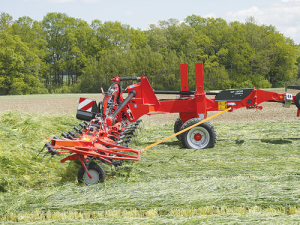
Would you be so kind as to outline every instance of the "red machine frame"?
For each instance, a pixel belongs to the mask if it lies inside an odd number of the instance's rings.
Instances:
[[[116,162],[115,160],[131,160],[138,161],[140,158],[141,150],[134,149],[121,145],[124,138],[130,138],[140,121],[138,119],[144,115],[148,115],[170,113],[179,113],[179,120],[175,122],[174,129],[175,133],[181,130],[188,130],[179,135],[178,138],[185,148],[205,148],[214,147],[216,140],[216,134],[212,125],[207,122],[198,125],[199,121],[207,118],[207,111],[213,111],[234,110],[245,107],[249,109],[253,108],[258,109],[263,109],[259,104],[263,102],[282,102],[287,108],[292,104],[296,104],[299,116],[300,100],[300,95],[294,96],[286,93],[282,94],[253,88],[243,89],[224,90],[219,92],[204,92],[203,63],[195,63],[196,83],[196,91],[190,91],[188,81],[188,64],[180,64],[181,74],[181,91],[154,91],[149,82],[146,76],[121,78],[117,76],[111,80],[115,82],[106,93],[102,92],[104,95],[103,103],[99,103],[99,109],[95,112],[96,102],[92,101],[93,108],[92,112],[86,112],[78,109],[77,119],[89,118],[90,121],[86,127],[82,125],[84,131],[77,128],[78,136],[70,131],[70,135],[63,135],[63,138],[53,138],[50,143],[46,143],[47,152],[53,154],[71,154],[60,161],[63,162],[70,160],[80,160],[82,167],[89,178],[93,177],[90,173],[89,164],[93,158],[103,162],[115,165],[121,165],[120,161]],[[128,96],[124,98],[120,82],[126,80],[133,80],[138,82],[127,87]],[[175,94],[181,96],[177,99],[171,100],[159,100],[156,95],[161,93],[166,94]],[[207,98],[206,95],[215,95],[215,98]],[[90,118],[85,116],[90,114]]]
[[[181,64],[181,91],[177,92],[168,92],[171,94],[180,94],[181,99],[171,100],[158,100],[154,91],[148,80],[145,76],[140,77],[140,82],[127,87],[128,93],[135,91],[136,93],[135,97],[127,104],[133,116],[129,121],[134,121],[145,115],[172,113],[179,113],[181,119],[183,123],[192,118],[197,118],[206,119],[208,111],[220,111],[230,107],[234,110],[245,107],[248,109],[254,108],[259,109],[263,109],[259,104],[266,101],[273,102],[280,102],[285,103],[286,94],[280,94],[273,92],[256,89],[247,89],[225,90],[226,94],[231,92],[234,96],[231,98],[207,98],[204,90],[203,67],[203,63],[196,63],[196,92],[189,91],[188,78],[188,64]],[[221,92],[212,92],[208,93],[218,96],[223,94],[222,90]],[[118,77],[111,79],[116,82],[120,82],[120,78]],[[294,102],[295,96],[289,96],[291,101]],[[246,92],[248,93],[245,97],[241,99],[242,95]],[[159,91],[155,93],[168,93]],[[236,96],[238,100],[234,100]]]

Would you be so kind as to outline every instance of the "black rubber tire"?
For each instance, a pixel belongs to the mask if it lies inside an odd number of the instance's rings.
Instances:
[[[297,108],[300,109],[300,91],[295,97],[294,101]]]
[[[100,182],[103,183],[106,177],[106,173],[104,169],[98,164],[94,162],[90,162],[88,166],[88,170],[93,177],[94,178],[89,178],[83,166],[79,169],[78,174],[78,182],[80,183],[84,183],[87,185],[92,185],[96,184]]]
[[[181,142],[184,148],[193,149],[199,149],[212,148],[215,146],[217,139],[217,135],[213,125],[209,122],[205,122],[181,134]],[[201,121],[202,120],[198,118],[194,118],[187,121],[182,125],[181,130],[183,130]],[[200,138],[201,138],[198,142],[195,138],[195,134],[200,134]]]
[[[175,122],[174,127],[174,133],[175,133],[179,132],[183,124],[182,125],[182,121],[180,117],[179,116]],[[181,135],[178,135],[176,136],[179,141],[181,136]]]

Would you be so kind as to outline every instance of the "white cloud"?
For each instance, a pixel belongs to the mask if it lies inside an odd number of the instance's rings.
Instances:
[[[295,37],[297,34],[298,31],[299,33],[299,28],[295,27],[289,27],[287,28],[286,28],[285,32],[287,36],[291,37]]]
[[[255,6],[252,7],[248,9],[242,10],[240,10],[236,12],[230,12],[226,14],[229,16],[234,18],[238,18],[240,19],[242,18],[246,18],[254,15],[258,15],[260,16],[264,14],[264,12],[257,7]]]
[[[74,2],[77,0],[48,0],[49,2],[56,3],[67,3]],[[85,3],[97,3],[103,1],[101,0],[80,0],[80,2]]]
[[[216,18],[216,15],[214,13],[210,13],[202,16],[205,18]]]
[[[63,3],[67,3],[75,1],[76,0],[49,0],[50,2],[55,3],[60,3],[58,4]]]
[[[127,15],[131,15],[135,14],[131,11],[126,11],[125,15],[126,14]]]
[[[267,6],[263,8],[259,8],[256,6],[247,9],[241,10],[234,12],[227,12],[226,16],[229,21],[238,21],[245,22],[246,19],[250,17],[254,17],[256,21],[260,24],[271,25],[275,26],[278,31],[282,33],[287,37],[292,38],[296,44],[300,44],[300,0],[280,0],[282,1]]]
[[[101,1],[102,0],[82,0],[83,3],[97,3]]]

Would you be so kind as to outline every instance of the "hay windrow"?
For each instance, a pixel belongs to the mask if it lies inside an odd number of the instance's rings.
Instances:
[[[137,224],[145,223],[150,224],[168,223],[173,224],[232,223],[232,221],[248,223],[285,224],[292,224],[300,221],[299,199],[300,193],[299,184],[300,178],[299,123],[294,106],[289,109],[281,108],[281,104],[269,103],[276,115],[282,109],[284,114],[274,117],[270,113],[265,121],[260,113],[266,114],[267,106],[260,112],[246,110],[252,115],[257,115],[259,119],[239,114],[244,120],[255,119],[250,123],[235,120],[231,122],[228,118],[236,116],[241,110],[226,114],[217,120],[213,120],[218,136],[216,148],[203,150],[182,149],[176,139],[172,139],[150,150],[142,152],[141,161],[124,163],[122,168],[104,167],[108,172],[108,179],[102,184],[87,187],[77,184],[76,177],[79,166],[75,163],[60,163],[60,156],[56,156],[46,165],[47,159],[42,162],[36,155],[48,139],[70,129],[79,122],[75,117],[77,106],[76,100],[74,113],[66,113],[39,112],[1,111],[0,119],[0,222],[45,223],[95,223],[118,224],[122,223]],[[170,115],[158,115],[165,119],[159,120],[151,116],[146,117],[130,146],[139,149],[173,134],[173,118],[169,118]],[[65,109],[69,108],[64,101]],[[224,124],[221,120],[228,120]]]

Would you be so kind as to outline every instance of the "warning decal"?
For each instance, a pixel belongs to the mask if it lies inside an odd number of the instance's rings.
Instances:
[[[92,107],[94,102],[94,100],[84,98],[80,98],[78,107],[78,111],[79,110],[91,112],[92,111]]]

